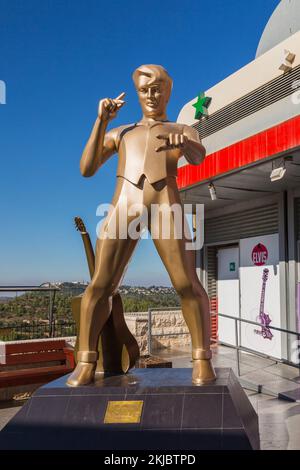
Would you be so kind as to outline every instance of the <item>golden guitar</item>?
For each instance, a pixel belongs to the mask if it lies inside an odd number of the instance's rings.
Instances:
[[[112,301],[112,311],[100,335],[98,345],[99,358],[97,362],[96,372],[119,373],[125,373],[134,366],[139,357],[139,348],[136,340],[130,331],[125,321],[123,305],[120,293],[116,292],[113,296]],[[82,220],[80,217],[75,217],[75,225],[77,230],[81,233],[91,278],[93,277],[95,266],[95,256],[90,237]],[[73,298],[71,303],[73,317],[76,323],[77,333],[80,331],[80,312],[82,295]],[[78,339],[79,335],[77,335],[74,353],[76,363],[77,352],[79,345]]]

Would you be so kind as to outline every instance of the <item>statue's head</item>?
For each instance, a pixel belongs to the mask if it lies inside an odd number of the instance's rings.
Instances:
[[[167,104],[169,100],[173,83],[171,78],[163,67],[159,65],[142,65],[135,70],[132,76],[137,92],[144,116],[153,118],[161,116],[165,114]]]

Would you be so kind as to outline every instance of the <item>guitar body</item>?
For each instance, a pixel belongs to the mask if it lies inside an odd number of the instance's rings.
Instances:
[[[112,306],[112,311],[99,337],[98,348],[99,357],[97,363],[96,372],[109,373],[127,373],[130,368],[134,366],[139,357],[139,347],[137,341],[131,333],[125,321],[122,300],[120,294],[116,293],[113,297]],[[72,311],[73,317],[76,323],[77,332],[80,332],[80,312],[82,295],[72,298]],[[77,334],[77,337],[74,351],[75,361],[77,364],[77,353],[79,345],[79,338]]]
[[[261,323],[261,329],[262,329],[260,333],[263,338],[266,339],[272,340],[273,336],[274,336],[269,327],[271,320],[269,314],[265,313],[261,313],[257,318],[257,322],[260,323]]]

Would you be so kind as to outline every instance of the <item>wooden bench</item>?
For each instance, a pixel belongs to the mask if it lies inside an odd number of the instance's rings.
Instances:
[[[13,387],[22,385],[47,383],[66,374],[71,372],[75,366],[72,348],[68,347],[64,339],[51,339],[47,340],[35,340],[8,342],[0,342],[0,388]]]

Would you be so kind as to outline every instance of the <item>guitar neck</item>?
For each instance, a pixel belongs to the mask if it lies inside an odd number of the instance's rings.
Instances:
[[[90,274],[91,279],[92,278],[95,270],[95,256],[93,248],[89,234],[86,232],[82,233],[81,234],[81,235],[84,245],[89,270]]]
[[[267,278],[268,278],[268,271],[265,270],[264,272],[262,288],[261,295],[260,305],[260,309],[259,313],[261,316],[264,312],[265,294]]]
[[[265,296],[265,280],[262,288],[260,304],[260,315],[264,312],[264,308]]]

